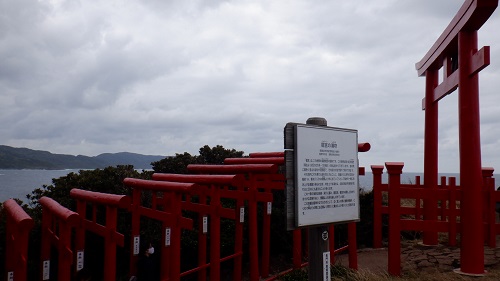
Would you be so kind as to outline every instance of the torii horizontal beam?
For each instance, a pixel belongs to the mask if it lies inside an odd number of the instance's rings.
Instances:
[[[462,31],[473,31],[477,30],[486,22],[498,5],[498,0],[466,0],[462,6],[448,26],[422,59],[415,64],[419,76],[424,76],[428,70],[438,70],[444,66],[444,71],[443,80],[433,91],[431,104],[438,101],[458,88],[458,72],[453,69],[452,64],[458,65],[458,62],[453,60],[458,60],[458,34]],[[472,55],[472,63],[469,75],[474,75],[490,64],[490,46],[485,46]],[[426,106],[426,98],[422,98],[422,109],[425,110]]]
[[[443,65],[443,60],[448,54],[457,53],[458,45],[458,33],[461,31],[468,31],[477,30],[484,24],[494,11],[498,5],[498,0],[466,0],[453,19],[424,57],[415,65],[419,76],[423,76],[428,69],[440,69]]]
[[[444,77],[443,81],[434,89],[433,99],[432,102],[436,102],[455,91],[458,87],[458,81],[459,83],[458,75],[458,71],[454,71],[452,74],[447,77]],[[472,56],[472,69],[469,75],[473,75],[477,73],[486,67],[490,64],[490,46],[485,46],[482,48]],[[422,110],[425,110],[426,102],[425,97],[422,100]]]

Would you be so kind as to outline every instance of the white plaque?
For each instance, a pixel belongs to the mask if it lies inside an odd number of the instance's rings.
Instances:
[[[326,224],[341,222],[356,221],[360,219],[359,210],[358,165],[358,143],[356,130],[328,127],[301,125],[296,126],[295,147],[295,158],[296,220],[297,227]]]
[[[8,272],[7,276],[7,280],[10,281],[14,281],[14,272],[12,271],[10,272]]]
[[[165,246],[170,246],[171,242],[171,228],[167,227],[165,230]]]
[[[76,270],[79,271],[83,269],[84,265],[84,252],[82,249],[81,251],[77,251],[77,255]]]
[[[267,202],[267,215],[271,215],[272,213],[272,202]]]
[[[331,280],[330,261],[330,253],[328,250],[327,252],[323,252],[323,280],[325,281],[329,281]]]
[[[140,251],[140,236],[134,236],[133,241],[133,253],[134,257],[135,255],[139,255]]]
[[[206,234],[208,231],[208,218],[207,216],[203,216],[203,234]]]
[[[43,267],[42,276],[43,276],[42,280],[49,280],[50,278],[50,260],[46,260],[44,261],[43,262]]]
[[[240,223],[243,223],[244,221],[245,210],[244,207],[241,207],[240,210]]]

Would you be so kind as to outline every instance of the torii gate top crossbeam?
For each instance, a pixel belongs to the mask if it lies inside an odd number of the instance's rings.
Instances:
[[[451,22],[424,57],[415,65],[419,76],[423,76],[428,69],[438,69],[442,67],[444,58],[451,53],[456,53],[458,46],[457,39],[459,31],[467,31],[478,30],[488,19],[498,5],[498,0],[466,0]]]

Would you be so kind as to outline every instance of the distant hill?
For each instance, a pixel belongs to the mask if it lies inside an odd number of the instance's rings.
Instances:
[[[113,153],[106,153],[92,157],[80,155],[76,156],[63,154],[54,154],[47,151],[35,150],[24,148],[16,148],[4,145],[0,145],[0,169],[88,169],[103,168],[108,166],[125,165],[132,165],[137,169],[151,169],[150,163],[163,159],[167,156],[151,155],[145,155],[127,152]]]

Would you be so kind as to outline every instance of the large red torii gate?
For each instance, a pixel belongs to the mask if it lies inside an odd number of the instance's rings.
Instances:
[[[481,193],[482,185],[479,100],[478,79],[478,73],[490,63],[490,47],[486,46],[478,50],[477,33],[481,26],[486,22],[498,5],[498,0],[466,0],[451,22],[420,62],[416,63],[417,75],[426,77],[425,96],[421,105],[425,111],[424,173],[424,185],[428,188],[437,190],[438,176],[438,101],[458,88],[460,172],[460,183],[462,187],[461,216],[462,227],[461,236],[461,267],[460,271],[466,274],[484,274],[484,239],[483,235],[482,200]],[[437,220],[437,199],[429,199],[424,202],[425,207],[424,220]],[[437,245],[437,232],[424,232],[424,244]],[[443,81],[439,83],[438,71],[443,68]]]

